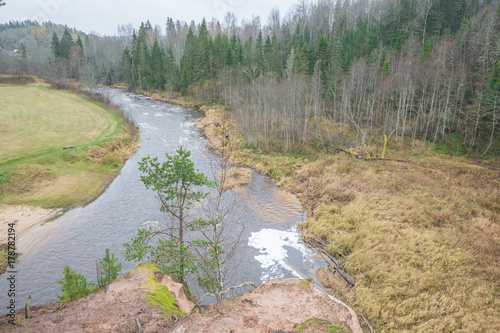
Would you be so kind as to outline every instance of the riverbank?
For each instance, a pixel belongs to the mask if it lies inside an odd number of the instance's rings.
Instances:
[[[17,240],[29,228],[47,221],[55,217],[57,213],[88,204],[102,194],[107,187],[117,175],[127,159],[137,150],[139,135],[136,126],[102,97],[75,91],[60,90],[52,88],[37,78],[26,78],[21,80],[17,77],[10,78],[4,75],[0,83],[0,96],[3,102],[0,109],[4,127],[0,134],[0,138],[4,144],[0,157],[0,231],[2,236],[6,235],[7,223],[15,223]],[[5,246],[0,245],[1,271],[5,268]]]
[[[499,160],[479,161],[435,153],[431,146],[421,154],[411,156],[389,142],[384,159],[361,159],[352,154],[321,148],[313,142],[300,146],[292,153],[278,153],[249,148],[244,144],[237,132],[230,134],[233,143],[232,164],[249,167],[274,178],[280,187],[297,194],[307,211],[308,220],[301,226],[304,238],[312,237],[323,244],[325,250],[344,266],[347,274],[356,284],[351,288],[335,270],[324,269],[317,273],[323,284],[372,324],[376,331],[408,331],[417,332],[440,331],[473,331],[492,332],[500,330],[500,320],[496,314],[500,304],[498,293],[500,286],[500,166]],[[229,124],[237,129],[231,112],[225,111],[223,106],[200,106],[206,117],[201,125],[216,148],[222,138],[217,139],[218,124]],[[369,150],[380,153],[381,147],[364,147]]]
[[[71,301],[62,308],[58,302],[30,308],[30,318],[25,320],[25,309],[16,311],[16,321],[20,325],[12,326],[8,324],[9,316],[1,316],[0,321],[0,332],[136,332],[256,332],[260,333],[281,331],[292,332],[330,332],[334,331],[362,333],[358,318],[352,310],[337,299],[321,291],[311,282],[298,279],[278,279],[270,281],[240,295],[223,301],[203,307],[205,311],[192,310],[194,304],[186,300],[181,284],[173,282],[168,276],[162,274],[156,265],[148,263],[141,265],[120,277],[107,286],[85,297]]]

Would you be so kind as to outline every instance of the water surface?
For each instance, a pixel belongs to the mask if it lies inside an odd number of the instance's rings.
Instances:
[[[138,162],[145,156],[158,156],[162,162],[165,158],[165,153],[174,154],[181,145],[192,152],[191,158],[198,169],[208,175],[213,171],[213,158],[206,149],[206,137],[194,126],[202,117],[201,112],[157,101],[119,89],[104,89],[105,93],[111,94],[113,103],[120,105],[139,127],[141,136],[141,146],[133,156],[127,161],[120,174],[100,197],[86,207],[74,209],[56,220],[35,228],[18,241],[18,246],[22,254],[17,265],[16,302],[20,308],[26,302],[28,295],[32,296],[31,304],[36,305],[56,301],[61,291],[57,280],[62,278],[62,270],[66,262],[74,270],[86,276],[88,280],[96,280],[96,262],[104,256],[105,249],[109,248],[123,263],[122,272],[127,272],[138,264],[124,261],[122,244],[130,241],[144,221],[160,221],[164,218],[159,209],[159,204],[154,192],[146,189],[140,180]],[[324,262],[301,243],[293,225],[305,219],[304,211],[294,196],[280,191],[268,177],[252,172],[252,181],[247,186],[226,192],[225,201],[234,202],[230,222],[238,233],[242,233],[242,245],[235,264],[232,285],[248,281],[258,284],[274,278],[302,277],[283,260],[284,259],[303,274],[312,278],[314,269]],[[6,305],[8,284],[5,275],[0,277],[1,303]]]

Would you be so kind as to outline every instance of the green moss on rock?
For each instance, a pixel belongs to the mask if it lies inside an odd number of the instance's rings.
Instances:
[[[163,313],[164,316],[170,318],[173,313],[182,315],[186,313],[181,311],[178,307],[175,299],[173,295],[169,292],[168,287],[159,283],[156,278],[155,273],[162,273],[156,264],[152,263],[142,263],[132,271],[138,270],[145,271],[149,272],[145,283],[141,286],[150,293],[146,298],[148,303],[151,307],[157,307],[161,308],[164,312]]]
[[[312,317],[305,322],[299,327],[298,331],[300,332],[304,330],[309,327],[312,327],[323,328],[323,332],[331,333],[338,332],[348,332],[350,331],[344,329],[341,327],[334,325],[330,322],[326,320],[314,317]]]

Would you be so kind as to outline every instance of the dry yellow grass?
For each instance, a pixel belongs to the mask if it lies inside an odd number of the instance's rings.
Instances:
[[[393,161],[361,160],[346,154],[322,153],[313,147],[303,146],[298,154],[282,154],[245,148],[241,143],[233,146],[232,159],[235,164],[251,167],[276,179],[279,185],[296,192],[307,210],[308,220],[302,227],[305,234],[313,235],[327,244],[327,251],[341,259],[348,275],[356,281],[355,288],[349,288],[343,279],[327,270],[318,271],[319,278],[369,321],[377,332],[500,332],[500,199],[500,179],[498,161],[491,161],[494,167],[477,165],[468,159],[437,155],[427,149],[407,163]],[[230,115],[217,108],[212,107],[200,125],[216,147],[221,137],[213,130],[213,124],[221,119],[230,119]],[[358,148],[359,153],[380,155],[381,148]],[[388,150],[387,155],[397,159],[407,156],[400,150]]]
[[[226,182],[223,190],[227,190],[231,189],[235,187],[244,186],[250,183],[251,181],[251,170],[247,168],[231,168],[226,170],[227,174],[226,173],[227,180]]]
[[[315,154],[307,152],[299,157],[285,154],[267,153],[242,148],[236,155],[243,165],[256,167],[259,171],[275,177],[280,185],[299,194],[308,214],[308,220],[302,227],[304,232],[324,241],[330,253],[342,259],[349,276],[356,281],[355,292],[347,287],[341,278],[333,278],[335,289],[341,298],[353,306],[368,319],[378,332],[500,332],[500,319],[498,315],[500,308],[500,179],[498,170],[475,165],[465,158],[453,158],[441,155],[426,155],[416,158],[410,163],[391,161],[364,161],[345,154]],[[390,151],[392,157],[400,152]],[[323,278],[332,275],[323,273]]]
[[[411,164],[392,162],[367,162],[341,155],[325,156],[299,170],[294,177],[289,179],[289,185],[299,192],[308,211],[308,220],[303,229],[326,242],[330,253],[347,257],[344,263],[349,275],[356,280],[356,299],[351,294],[347,300],[369,319],[378,331],[419,332],[442,331],[495,332],[500,330],[500,320],[497,314],[500,307],[499,295],[500,285],[500,224],[498,171],[469,165],[467,160],[449,160],[445,157],[426,158]]]

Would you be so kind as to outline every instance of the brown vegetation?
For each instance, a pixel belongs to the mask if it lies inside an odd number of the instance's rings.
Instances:
[[[500,204],[498,171],[470,164],[466,159],[453,159],[443,156],[428,156],[416,158],[410,163],[391,161],[363,161],[347,155],[319,154],[312,163],[302,159],[291,159],[301,164],[301,168],[289,168],[286,163],[280,163],[279,182],[283,187],[293,189],[300,197],[308,212],[308,220],[302,227],[305,236],[312,235],[326,243],[328,252],[341,259],[348,273],[356,282],[355,291],[348,290],[341,279],[328,282],[341,297],[367,317],[378,331],[470,331],[493,332],[500,328],[500,321],[496,314],[499,307],[498,291],[500,287]],[[256,158],[260,166],[273,165],[274,155],[263,154]],[[251,165],[253,152],[245,151],[245,164]],[[269,166],[265,172],[271,173]],[[286,177],[290,172],[294,176]]]
[[[360,147],[350,149],[360,154],[346,154],[337,150],[318,149],[313,145],[296,145],[295,153],[277,153],[246,148],[239,143],[232,154],[234,164],[251,167],[274,178],[282,188],[297,194],[307,210],[308,220],[301,226],[305,239],[310,235],[326,243],[328,252],[338,258],[356,284],[352,289],[336,271],[324,270],[317,273],[323,283],[368,320],[377,331],[409,331],[413,332],[452,331],[494,332],[500,329],[500,322],[498,318],[500,281],[500,202],[498,160],[492,160],[479,163],[466,158],[437,154],[427,148],[423,154],[406,159],[406,152],[389,144],[386,155],[395,159],[368,159],[380,155],[383,147]],[[208,112],[203,129],[221,119],[229,119],[231,113]],[[216,133],[207,133],[211,140]]]
[[[227,183],[228,184],[225,184],[224,190],[228,190],[233,188],[236,187],[244,186],[250,183],[251,181],[251,170],[247,168],[231,168],[227,170],[227,174],[226,177],[228,178]]]

